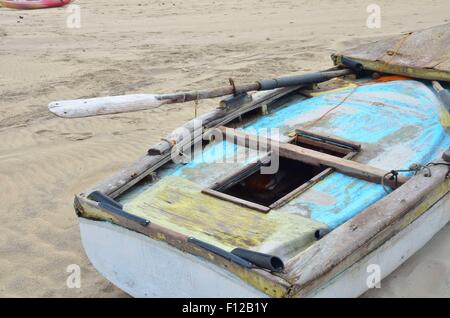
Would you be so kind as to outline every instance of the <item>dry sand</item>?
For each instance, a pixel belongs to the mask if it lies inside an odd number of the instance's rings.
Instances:
[[[370,29],[365,26],[367,5],[373,1],[342,0],[264,1],[248,0],[208,1],[81,0],[73,2],[81,6],[81,29],[66,28],[67,13],[64,8],[29,11],[16,11],[0,7],[0,290],[0,296],[92,296],[127,296],[101,277],[89,263],[82,249],[77,222],[72,206],[73,195],[137,158],[153,143],[172,129],[193,116],[193,104],[169,106],[153,111],[85,119],[64,120],[48,114],[46,104],[52,100],[138,92],[169,92],[182,88],[201,88],[225,83],[230,76],[237,81],[248,81],[291,73],[318,70],[331,66],[329,54],[352,43],[364,43],[381,36],[432,26],[448,21],[448,0],[376,1],[382,8],[382,29]],[[448,225],[423,249],[381,284],[382,289],[369,292],[365,296],[450,296],[450,229]],[[66,288],[66,266],[79,263],[82,270],[82,289]],[[199,106],[202,113],[215,106],[214,101],[202,101]]]

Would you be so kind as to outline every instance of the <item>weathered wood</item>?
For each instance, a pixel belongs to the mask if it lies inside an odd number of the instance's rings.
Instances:
[[[230,85],[213,89],[209,89],[203,90],[182,92],[178,93],[168,94],[159,95],[159,99],[165,101],[169,103],[181,103],[190,101],[194,101],[204,99],[213,98],[242,93],[244,92],[255,91],[260,90],[260,84],[257,82],[248,84],[238,85],[234,86]]]
[[[272,145],[277,145],[280,156],[318,166],[322,165],[334,168],[338,171],[353,177],[376,183],[382,183],[382,179],[389,172],[387,171],[353,161],[337,157],[291,144],[276,141],[260,136],[251,135],[226,127],[220,127],[219,129],[225,137],[234,137],[236,143],[248,147],[252,147],[256,149],[261,149],[270,150]],[[398,181],[396,185],[393,180],[385,179],[383,183],[393,188],[401,185],[406,182],[407,178],[398,175]]]
[[[242,206],[251,208],[261,212],[266,213],[270,211],[270,208],[256,203],[241,199],[212,189],[206,188],[202,190],[202,194],[203,193],[231,202]]]
[[[168,103],[167,101],[158,99],[158,95],[148,94],[129,94],[131,95],[109,96],[85,99],[69,100],[56,101],[49,103],[48,108],[50,112],[60,117],[69,118],[76,118],[93,116],[137,111],[157,108]]]
[[[223,109],[217,109],[216,110],[206,113],[200,116],[189,121],[169,134],[165,138],[155,145],[152,146],[148,151],[148,155],[162,155],[168,152],[176,145],[181,149],[191,144],[194,136],[193,135],[195,128],[199,129],[198,133],[203,134],[203,127],[216,119],[224,117],[226,113]],[[189,132],[190,133],[186,136],[185,132]]]
[[[346,146],[355,150],[359,150],[361,148],[361,144],[356,143],[352,141],[341,138],[337,138],[333,136],[323,134],[315,133],[309,131],[304,129],[298,128],[297,130],[296,128],[296,133],[300,136],[307,136],[321,140],[323,140],[331,142],[340,145]]]
[[[343,155],[349,154],[352,150],[352,149],[345,147],[336,146],[336,145],[328,143],[314,139],[306,138],[302,136],[297,136],[295,145],[299,145],[299,143],[309,145],[314,147],[318,147],[323,149]]]
[[[283,277],[294,285],[290,292],[290,296],[300,296],[304,295],[325,283],[334,277],[381,245],[422,214],[441,198],[449,193],[450,187],[450,179],[445,179],[449,167],[441,166],[431,166],[431,177],[426,177],[421,173],[413,177],[401,187],[369,207],[359,214],[340,226],[306,250],[288,261],[286,265],[286,273]]]
[[[289,87],[323,82],[331,79],[337,77],[348,75],[352,73],[352,71],[348,69],[343,69],[339,70],[333,70],[307,74],[282,77],[269,80],[263,80],[248,84],[238,85],[229,85],[225,87],[220,87],[215,89],[194,91],[160,95],[159,100],[168,100],[168,103],[176,103],[188,101],[192,101],[201,99],[212,98],[229,95],[234,95],[245,92],[263,90],[269,90],[284,87]]]

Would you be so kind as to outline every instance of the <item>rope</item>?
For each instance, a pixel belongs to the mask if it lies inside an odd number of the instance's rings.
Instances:
[[[199,93],[200,92],[196,91],[196,100],[194,102],[194,118],[197,118],[198,113],[199,97]]]
[[[326,116],[333,111],[342,105],[356,90],[359,86],[355,86],[339,103],[327,111],[317,119],[312,122],[311,123],[304,126],[306,128],[310,128],[315,125],[320,121]]]
[[[393,50],[387,50],[385,54],[384,55],[388,54],[391,58],[385,63],[389,64],[394,58],[398,53],[398,52],[403,45],[406,40],[412,33],[413,32],[406,34],[398,41],[397,47]]]
[[[175,140],[169,140],[165,138],[161,138],[161,140],[167,142],[171,147],[175,145],[176,144]]]
[[[234,80],[231,78],[229,78],[229,82],[232,87],[233,90],[232,93],[235,97],[237,95],[236,92],[236,88]]]
[[[431,177],[431,170],[428,166],[433,165],[442,164],[440,163],[428,163],[427,165],[415,164],[417,163],[410,165],[409,169],[392,170],[388,172],[384,175],[383,176],[381,180],[381,184],[386,193],[390,193],[389,189],[386,187],[385,182],[386,178],[390,175],[389,180],[394,181],[395,188],[396,187],[398,186],[398,176],[400,172],[414,172],[414,175],[416,175],[421,171],[426,170],[427,172],[423,175],[426,177]],[[442,163],[443,165],[447,165],[450,166],[449,164]]]

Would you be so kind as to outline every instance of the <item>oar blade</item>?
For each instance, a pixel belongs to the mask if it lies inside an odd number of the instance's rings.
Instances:
[[[167,101],[158,99],[159,95],[147,94],[133,94],[129,95],[111,96],[86,99],[68,100],[51,102],[48,106],[49,111],[60,117],[69,118],[76,118],[119,113],[130,112],[149,109],[156,108],[168,102]]]

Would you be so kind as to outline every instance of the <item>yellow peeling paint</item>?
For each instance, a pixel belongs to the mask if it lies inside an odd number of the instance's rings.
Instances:
[[[159,181],[152,187],[141,194],[124,206],[124,210],[152,221],[162,226],[183,234],[205,241],[227,250],[237,247],[248,248],[267,252],[275,249],[280,257],[297,252],[308,246],[315,241],[314,233],[317,229],[326,227],[323,224],[297,215],[273,210],[266,214],[202,193],[199,185],[181,177],[175,176],[169,176]]]
[[[407,226],[426,212],[429,208],[446,195],[447,195],[450,190],[450,179],[446,179],[446,180],[434,189],[417,207],[404,218],[401,226],[401,230]]]

